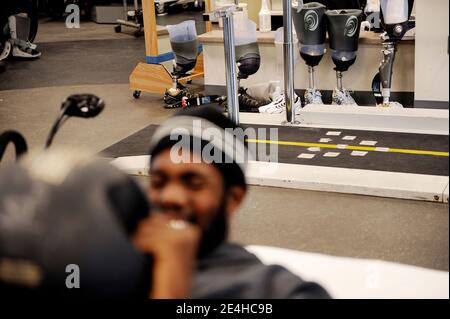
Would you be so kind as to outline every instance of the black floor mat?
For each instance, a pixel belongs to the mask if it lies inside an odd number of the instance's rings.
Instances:
[[[282,163],[311,165],[372,170],[421,174],[445,176],[449,176],[449,158],[445,156],[402,154],[397,152],[377,152],[371,151],[361,157],[351,155],[352,150],[322,148],[318,151],[309,151],[307,146],[288,146],[280,145],[278,149],[278,161]],[[378,141],[374,147],[445,152],[449,152],[449,136],[401,133],[366,131],[325,129],[321,128],[307,128],[277,127],[278,131],[278,141],[284,141],[314,143],[320,143],[321,138],[333,139],[327,144],[334,144],[360,146],[361,141]],[[110,157],[135,156],[148,154],[149,142],[157,126],[151,125],[100,152],[102,156]],[[302,153],[316,154],[313,159],[302,159],[297,157]],[[338,157],[324,157],[327,152],[339,153]],[[326,135],[330,131],[340,131],[340,136]],[[269,128],[274,126],[251,125],[254,128]],[[342,139],[346,136],[356,136],[354,140],[350,141]],[[269,146],[260,144],[265,151]],[[242,127],[249,127],[249,124]]]

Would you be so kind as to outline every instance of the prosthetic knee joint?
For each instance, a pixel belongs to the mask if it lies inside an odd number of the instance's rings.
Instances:
[[[408,24],[414,2],[413,0],[381,0],[382,22],[383,29],[385,30],[383,47],[383,59],[380,65],[379,72],[375,77],[372,84],[373,91],[377,102],[377,105],[385,107],[403,107],[400,103],[390,101],[392,82],[393,68],[397,50],[397,45],[398,43],[409,29]]]

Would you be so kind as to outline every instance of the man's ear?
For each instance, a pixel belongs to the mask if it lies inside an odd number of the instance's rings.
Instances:
[[[240,186],[234,186],[230,187],[227,193],[226,213],[229,218],[232,214],[237,211],[238,207],[239,208],[243,201],[246,194],[246,191],[244,187]]]

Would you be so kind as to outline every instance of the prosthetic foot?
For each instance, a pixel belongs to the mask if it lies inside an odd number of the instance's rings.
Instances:
[[[357,105],[349,90],[345,89],[343,85],[343,73],[349,70],[350,67],[355,63],[357,55],[362,14],[362,10],[351,9],[349,10],[330,10],[326,12],[330,42],[330,47],[332,50],[332,59],[336,67],[334,69],[336,72],[337,86],[333,93],[333,104],[338,105]]]
[[[326,7],[320,3],[316,2],[313,2],[302,5],[304,6],[299,10],[298,6],[292,6],[295,27],[300,43],[300,54],[308,67],[309,79],[309,86],[305,92],[305,105],[311,104],[315,104],[319,105],[323,104],[321,93],[315,86],[314,68],[320,63],[326,51],[325,47],[326,33]]]
[[[413,0],[381,0],[382,21],[382,25],[385,32],[383,36],[384,39],[382,55],[383,53],[383,59],[380,65],[379,72],[374,78],[372,84],[373,92],[378,106],[387,107],[403,107],[400,103],[391,101],[390,99],[391,95],[393,68],[397,50],[397,45],[398,43],[409,29],[408,23],[414,2]]]

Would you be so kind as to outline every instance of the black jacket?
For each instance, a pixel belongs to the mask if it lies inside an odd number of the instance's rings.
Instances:
[[[209,255],[200,261],[194,278],[193,287],[193,298],[219,299],[223,298],[228,299],[326,299],[330,298],[329,294],[318,284],[304,281],[281,266],[275,265],[265,265],[255,256],[240,246],[226,243],[222,245]]]

